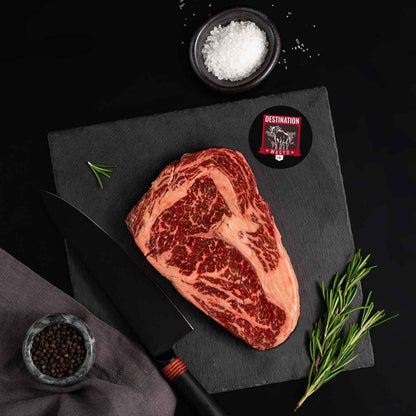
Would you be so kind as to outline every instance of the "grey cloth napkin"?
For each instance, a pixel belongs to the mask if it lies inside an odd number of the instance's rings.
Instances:
[[[0,248],[0,415],[5,416],[69,416],[96,415],[129,416],[133,415],[152,416],[168,416],[174,414],[176,401],[173,393],[141,348],[119,332],[97,318],[78,302],[49,283]],[[85,380],[68,387],[54,387],[43,384],[30,376],[22,360],[21,347],[26,331],[33,321],[48,313],[63,312],[74,314],[85,320],[96,338],[96,361]]]

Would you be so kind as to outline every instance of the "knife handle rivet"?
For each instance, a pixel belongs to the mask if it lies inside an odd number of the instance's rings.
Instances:
[[[162,369],[162,372],[166,379],[170,382],[174,381],[176,379],[187,370],[187,366],[186,365],[181,359],[177,357]]]

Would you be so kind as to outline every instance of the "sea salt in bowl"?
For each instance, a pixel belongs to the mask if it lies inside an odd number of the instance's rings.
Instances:
[[[189,50],[191,66],[201,81],[214,90],[226,93],[236,93],[246,91],[254,87],[264,80],[271,72],[276,64],[280,53],[281,47],[280,37],[275,26],[264,13],[254,9],[243,7],[236,7],[221,12],[213,16],[200,27],[195,33],[191,41]],[[209,71],[205,63],[205,59],[202,52],[207,40],[214,28],[223,27],[229,25],[232,21],[237,22],[251,21],[261,30],[265,32],[268,44],[267,48],[267,52],[261,65],[250,75],[245,78],[233,81],[225,79],[220,79]]]

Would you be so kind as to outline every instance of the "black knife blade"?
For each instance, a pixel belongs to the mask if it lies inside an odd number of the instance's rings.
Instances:
[[[46,191],[41,191],[42,197],[48,211],[61,233],[85,264],[87,268],[119,310],[137,335],[141,343],[155,360],[165,377],[177,391],[182,396],[203,416],[226,416],[224,412],[191,374],[182,360],[174,355],[173,348],[177,341],[193,330],[191,325],[149,274],[147,261],[140,251],[138,260],[134,261],[100,226],[71,204],[54,194]]]
[[[141,343],[153,357],[157,358],[169,352],[178,340],[193,330],[192,326],[173,303],[163,292],[153,279],[147,275],[113,239],[98,225],[76,208],[61,198],[49,192],[42,192],[43,199],[52,218],[67,241],[84,262],[87,268],[97,280],[110,297],[137,335]]]

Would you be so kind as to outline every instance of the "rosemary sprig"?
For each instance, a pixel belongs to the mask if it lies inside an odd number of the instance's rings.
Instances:
[[[398,314],[387,317],[383,309],[372,313],[375,305],[371,300],[371,291],[363,305],[358,307],[350,307],[357,293],[358,284],[375,266],[365,267],[370,256],[362,257],[361,250],[357,250],[345,273],[342,277],[337,273],[330,288],[326,288],[322,281],[321,292],[328,311],[315,323],[310,336],[309,351],[312,362],[308,377],[306,391],[296,406],[295,411],[304,403],[306,399],[319,389],[323,385],[345,370],[346,366],[354,360],[359,355],[354,353],[357,345],[361,338],[373,328],[398,316]],[[351,323],[345,333],[344,329],[352,313],[358,310],[362,311],[361,319],[357,322]]]
[[[88,165],[91,169],[96,178],[101,189],[103,189],[103,185],[102,181],[100,177],[100,174],[108,178],[110,178],[109,172],[110,173],[111,173],[113,168],[114,168],[118,167],[116,165],[112,165],[94,164],[89,161],[87,163]]]

